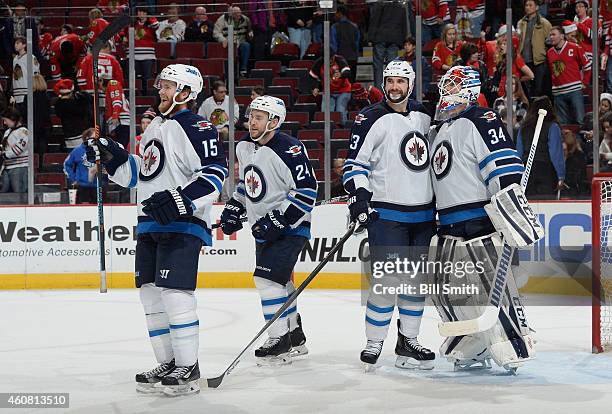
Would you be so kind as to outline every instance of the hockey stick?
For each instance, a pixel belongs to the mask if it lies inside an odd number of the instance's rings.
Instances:
[[[440,322],[438,327],[440,335],[445,337],[467,335],[485,331],[491,329],[497,321],[502,303],[503,293],[507,284],[508,272],[516,248],[510,246],[504,241],[502,248],[501,257],[498,261],[496,266],[494,278],[491,285],[492,287],[485,310],[478,318],[468,320],[445,322]],[[538,112],[538,118],[528,158],[521,181],[522,188],[526,189],[535,155],[544,119],[547,114],[547,110],[541,109]]]
[[[348,195],[342,195],[344,196],[340,196],[332,198],[328,200],[322,200],[318,202],[315,203],[315,206],[320,206],[338,202],[348,201]],[[216,229],[222,226],[221,225],[220,223],[216,223],[211,226],[211,229]],[[244,223],[245,222],[249,220],[246,216],[242,216],[240,220]]]
[[[93,79],[93,87],[94,89],[93,102],[95,138],[97,141],[100,137],[100,125],[102,118],[99,108],[99,102],[98,57],[101,50],[110,39],[114,36],[125,26],[129,24],[129,17],[126,15],[120,15],[109,24],[97,37],[92,47]],[[99,158],[96,162],[97,171],[96,178],[97,208],[99,225],[98,230],[100,257],[100,293],[107,293],[107,288],[105,254],[105,233],[102,188],[102,170]]]
[[[243,354],[251,347],[254,342],[258,340],[277,319],[288,309],[301,293],[317,275],[321,270],[352,235],[357,224],[353,221],[344,235],[329,252],[327,256],[323,259],[287,300],[283,306],[279,309],[240,353],[223,373],[219,377],[204,379],[200,379],[200,386],[211,388],[216,388],[220,386],[225,376],[229,374],[236,366],[239,362]]]

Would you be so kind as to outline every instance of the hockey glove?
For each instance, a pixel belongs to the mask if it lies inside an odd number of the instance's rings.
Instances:
[[[246,210],[242,204],[233,198],[230,198],[226,203],[223,211],[220,218],[220,225],[222,230],[225,235],[230,235],[238,231],[243,228],[241,217],[245,212]]]
[[[193,206],[191,200],[182,194],[182,190],[179,186],[176,190],[167,190],[155,193],[150,197],[142,202],[143,206],[143,212],[148,216],[152,218],[161,225],[166,225],[176,220],[180,217],[190,217],[193,213]]]
[[[364,188],[357,188],[350,196],[348,202],[350,217],[351,222],[356,222],[363,228],[372,222],[378,219],[379,213],[371,208],[369,203],[373,194]]]
[[[104,164],[109,175],[114,175],[117,168],[128,160],[129,154],[121,145],[109,138],[104,138],[102,137],[97,140],[93,138],[87,139],[86,156],[88,161],[94,163],[99,160],[103,164]]]
[[[274,241],[278,239],[289,225],[283,214],[278,210],[273,210],[262,217],[252,226],[252,234],[255,239],[270,241]]]

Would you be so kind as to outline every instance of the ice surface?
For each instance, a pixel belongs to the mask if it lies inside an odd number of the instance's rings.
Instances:
[[[136,394],[134,387],[134,374],[155,366],[137,290],[111,290],[106,296],[90,290],[77,291],[0,291],[0,392],[70,392],[70,410],[46,410],[42,412],[101,413],[336,413],[513,413],[559,413],[600,414],[612,412],[612,354],[591,355],[589,301],[577,300],[585,306],[527,307],[530,322],[537,332],[537,359],[519,369],[516,377],[495,366],[491,371],[454,372],[450,363],[437,359],[434,371],[403,371],[394,367],[395,323],[391,327],[380,361],[382,365],[376,372],[365,374],[358,355],[364,344],[364,308],[360,306],[360,291],[306,290],[298,303],[311,354],[289,366],[274,368],[256,368],[251,350],[218,389],[204,389],[198,395],[176,398]],[[263,324],[258,296],[254,290],[197,290],[200,325],[200,367],[203,377],[212,377],[220,374]],[[436,350],[442,341],[437,332],[438,318],[434,308],[427,307],[419,339],[422,344]],[[23,408],[19,413],[34,412]]]

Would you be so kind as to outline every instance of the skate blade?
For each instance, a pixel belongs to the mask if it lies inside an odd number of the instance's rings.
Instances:
[[[465,363],[454,362],[454,371],[467,371],[478,370],[491,369],[492,367],[490,358],[483,361],[472,361]]]
[[[175,397],[179,396],[195,394],[200,392],[199,380],[195,380],[183,385],[171,386],[164,386],[163,391],[164,395],[171,397]]]
[[[292,363],[291,352],[286,352],[288,353],[280,354],[277,356],[260,357],[256,357],[256,362],[257,366],[264,367],[276,366],[287,365]]]
[[[291,348],[290,354],[292,358],[295,357],[307,355],[309,351],[305,345],[301,345],[297,346]]]
[[[372,373],[376,371],[378,365],[365,362],[362,361],[365,373]]]
[[[158,394],[163,392],[164,388],[165,387],[161,385],[161,382],[153,383],[148,384],[142,383],[137,383],[136,387],[136,391],[139,393],[146,394]]]
[[[429,360],[419,361],[413,358],[404,356],[397,356],[396,363],[395,361],[395,366],[402,369],[410,369],[415,370],[413,369],[424,370],[432,370],[434,367],[434,360]]]

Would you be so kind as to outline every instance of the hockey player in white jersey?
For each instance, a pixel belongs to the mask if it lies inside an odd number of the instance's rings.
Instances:
[[[279,131],[286,115],[286,110],[282,100],[271,96],[261,96],[251,102],[248,117],[249,133],[235,146],[239,167],[239,182],[232,197],[226,204],[221,216],[221,226],[224,233],[229,235],[243,228],[240,216],[246,212],[253,236],[256,240],[256,265],[254,273],[255,285],[260,295],[264,319],[268,321],[296,289],[290,279],[299,254],[310,236],[311,212],[315,204],[317,195],[317,182],[305,148],[299,140]],[[307,353],[296,301],[268,330],[269,338],[255,353],[259,365],[290,363],[293,356]]]
[[[440,99],[436,112],[437,126],[430,131],[430,140],[432,149],[431,172],[439,221],[436,261],[467,261],[484,266],[479,271],[459,277],[451,273],[436,273],[437,282],[447,284],[472,284],[480,289],[480,295],[433,295],[434,302],[444,322],[473,319],[481,315],[492,287],[497,262],[504,259],[495,251],[495,246],[500,246],[504,230],[495,227],[485,208],[494,196],[508,196],[507,202],[523,215],[529,208],[527,203],[517,203],[516,199],[525,200],[519,183],[525,169],[513,142],[498,114],[491,109],[477,106],[476,101],[480,92],[480,81],[478,72],[468,66],[458,66],[450,69],[439,82]],[[513,276],[509,273],[504,302],[496,326],[488,331],[475,334],[446,338],[439,353],[455,363],[457,368],[489,367],[491,358],[498,364],[512,370],[535,354],[532,340]]]
[[[125,187],[138,189],[138,217],[135,265],[135,280],[145,312],[149,335],[155,356],[160,365],[151,370],[136,375],[137,390],[144,392],[163,392],[171,396],[199,392],[198,380],[200,376],[198,361],[199,324],[194,293],[201,247],[212,245],[211,228],[211,205],[218,197],[228,172],[226,158],[216,130],[212,124],[190,110],[187,105],[202,91],[203,80],[197,68],[175,63],[163,69],[156,80],[160,98],[159,110],[164,115],[154,118],[140,140],[141,156],[130,154],[111,139],[89,140],[88,158],[94,162],[97,157],[104,164],[111,180]]]
[[[428,171],[429,163],[429,146],[426,138],[430,125],[431,117],[420,102],[408,99],[413,89],[415,74],[412,68],[406,61],[391,61],[383,71],[383,88],[386,99],[361,111],[357,116],[351,132],[349,153],[343,168],[343,182],[345,190],[350,194],[349,207],[351,220],[357,220],[360,226],[367,227],[372,262],[385,260],[390,254],[397,255],[396,249],[402,250],[401,257],[417,261],[426,253],[435,229],[433,191]],[[414,295],[387,295],[377,294],[371,289],[368,296],[365,320],[367,344],[360,357],[370,370],[377,361],[389,329],[396,302],[399,311],[396,367],[404,368],[432,369],[435,354],[419,344],[417,338],[424,309],[425,297]]]

